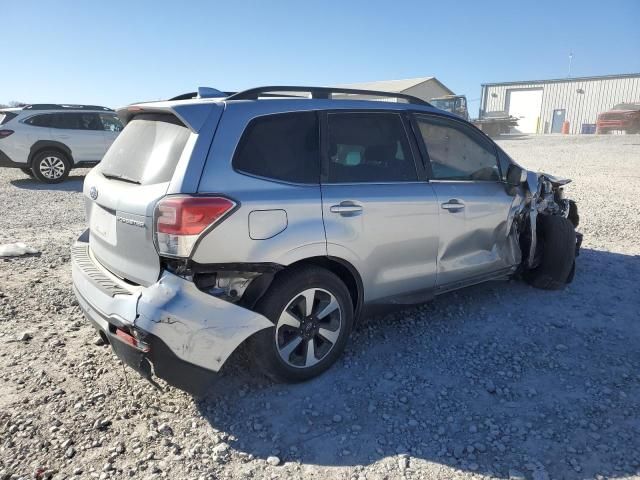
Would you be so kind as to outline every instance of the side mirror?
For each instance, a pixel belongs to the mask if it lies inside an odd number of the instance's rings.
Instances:
[[[526,179],[526,171],[520,167],[514,164],[510,164],[507,170],[506,177],[506,183],[511,186],[518,186],[523,183]]]

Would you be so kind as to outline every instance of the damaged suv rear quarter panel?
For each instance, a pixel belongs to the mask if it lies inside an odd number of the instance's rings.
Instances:
[[[179,358],[199,366],[218,371],[234,350],[247,338],[256,332],[274,326],[266,317],[215,297],[203,294],[194,284],[166,271],[161,280],[156,284],[142,292],[138,305],[138,316],[134,326],[163,339]]]

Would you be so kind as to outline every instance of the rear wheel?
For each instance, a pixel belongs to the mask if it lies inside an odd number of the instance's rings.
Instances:
[[[52,150],[40,152],[34,156],[32,164],[32,171],[35,178],[42,182],[51,184],[62,182],[69,174],[71,165],[66,155],[58,151]]]
[[[353,324],[353,305],[347,288],[337,276],[327,270],[317,267],[302,267],[281,273],[255,308],[274,323],[274,327],[258,332],[251,340],[251,350],[257,366],[268,376],[277,381],[295,382],[307,380],[320,374],[330,367],[340,355],[346,343]]]
[[[537,237],[538,247],[542,258],[539,266],[529,271],[526,276],[527,280],[533,287],[550,290],[556,290],[561,289],[572,280],[575,272],[576,234],[574,226],[570,220],[561,216],[541,215],[538,219],[537,227],[538,233]]]
[[[20,168],[20,169],[22,172],[30,177],[34,177],[33,172],[30,168]]]

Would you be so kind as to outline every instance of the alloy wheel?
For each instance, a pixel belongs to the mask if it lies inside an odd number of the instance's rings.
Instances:
[[[335,296],[326,290],[317,288],[311,288],[303,291],[295,296],[287,305],[280,316],[276,325],[275,332],[276,346],[281,359],[289,366],[297,368],[308,368],[314,366],[326,357],[338,341],[343,325],[341,307]]]
[[[61,158],[54,156],[47,156],[42,158],[39,164],[39,170],[42,175],[46,178],[50,180],[56,180],[63,176],[65,172],[66,168],[64,162]]]

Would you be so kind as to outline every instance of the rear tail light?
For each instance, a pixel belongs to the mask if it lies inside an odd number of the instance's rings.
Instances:
[[[147,352],[150,351],[150,346],[129,333],[119,328],[116,328],[115,333],[118,338],[124,342],[137,349],[143,352]]]
[[[14,132],[13,130],[5,129],[0,129],[0,139],[5,138],[13,134]]]
[[[157,203],[154,214],[154,232],[156,246],[160,254],[175,257],[189,257],[200,235],[232,212],[236,206],[235,202],[227,198],[214,196],[210,197],[169,196],[162,199]]]

